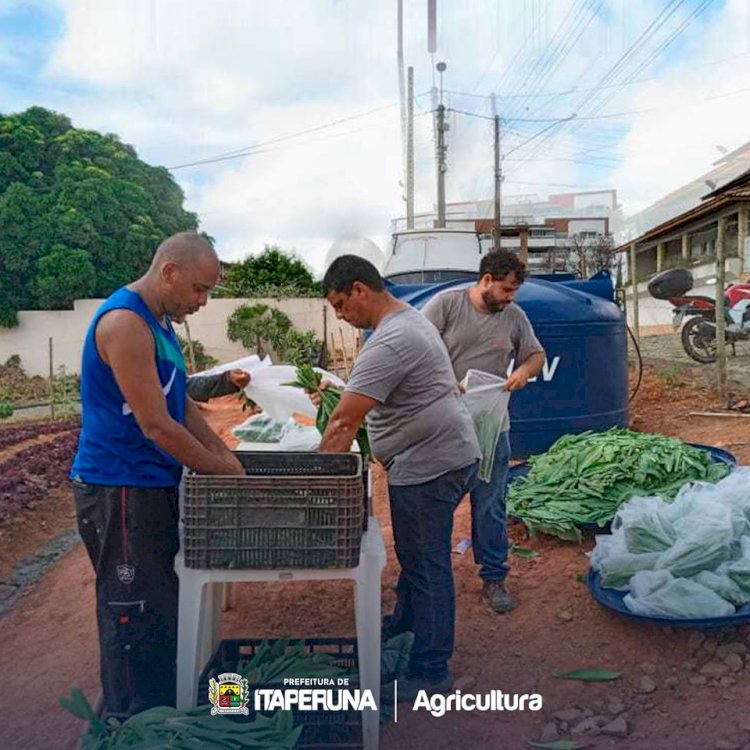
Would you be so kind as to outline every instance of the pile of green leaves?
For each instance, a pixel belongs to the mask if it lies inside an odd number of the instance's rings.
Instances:
[[[332,388],[320,389],[322,377],[310,364],[301,364],[296,371],[296,380],[285,385],[302,388],[309,393],[317,392],[321,399],[316,419],[316,426],[321,435],[323,435],[331,415],[338,404],[342,394],[338,389]],[[369,460],[371,456],[371,451],[365,423],[358,428],[356,439],[364,458]]]
[[[672,500],[684,484],[695,481],[717,482],[729,473],[727,465],[714,463],[707,452],[685,444],[678,439],[653,434],[637,433],[621,428],[613,428],[601,433],[588,432],[562,437],[545,453],[529,459],[530,471],[527,476],[518,478],[509,487],[507,507],[509,513],[521,519],[532,534],[542,532],[567,540],[579,541],[581,537],[580,527],[588,525],[604,526],[611,521],[620,505],[634,496],[656,495]]]
[[[237,666],[237,672],[247,679],[250,686],[265,685],[279,682],[289,678],[315,678],[322,679],[348,675],[347,670],[335,664],[335,656],[321,652],[309,652],[302,641],[292,641],[288,638],[283,638],[271,643],[265,641],[259,646],[249,661],[241,660]]]
[[[89,731],[82,737],[81,750],[117,750],[121,748],[157,750],[179,748],[183,750],[211,748],[226,748],[232,750],[243,748],[293,750],[302,731],[301,727],[295,728],[292,712],[278,711],[269,717],[258,714],[252,722],[235,722],[225,717],[210,715],[211,706],[203,706],[185,711],[165,706],[156,707],[135,715],[122,722],[112,719],[101,721],[78,688],[74,688],[69,699],[59,698],[61,705],[72,714],[89,723]]]

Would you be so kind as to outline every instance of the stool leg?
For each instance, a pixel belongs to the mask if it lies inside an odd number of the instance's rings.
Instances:
[[[204,607],[205,592],[204,579],[199,575],[195,575],[185,572],[180,578],[178,627],[176,704],[178,709],[186,709],[196,706],[199,671],[201,667],[199,663],[200,656],[199,649],[202,642],[202,628],[204,619],[201,614]]]
[[[360,565],[355,590],[355,611],[358,646],[358,656],[360,688],[370,690],[378,707],[380,707],[381,615],[380,569],[376,564]],[[379,713],[366,709],[362,714],[364,750],[377,750],[379,745]]]
[[[204,589],[204,604],[201,614],[198,670],[202,670],[213,654],[218,642],[218,635],[222,608],[222,604],[225,588],[229,584],[221,583],[208,583]]]

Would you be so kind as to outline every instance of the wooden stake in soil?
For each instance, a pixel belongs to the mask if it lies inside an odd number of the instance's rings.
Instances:
[[[187,319],[184,320],[184,325],[187,343],[188,353],[191,372],[196,373],[196,367],[194,350],[189,327]]]
[[[53,352],[53,340],[51,336],[48,339],[49,365],[49,382],[50,404],[51,419],[55,419],[54,384],[54,375]]]
[[[341,342],[343,362],[344,364],[345,377],[348,380],[350,374],[350,370],[348,356],[344,338],[343,332],[341,328],[339,328],[339,334]]]

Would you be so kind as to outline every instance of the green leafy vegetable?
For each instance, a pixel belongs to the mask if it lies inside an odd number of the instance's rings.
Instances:
[[[297,367],[296,380],[285,385],[302,388],[309,393],[317,392],[321,398],[316,419],[316,426],[321,435],[323,435],[331,415],[338,404],[341,397],[341,392],[334,388],[319,389],[322,377],[310,364],[303,364]],[[368,460],[372,457],[366,428],[363,422],[355,436],[364,458]]]
[[[582,681],[612,681],[620,678],[622,673],[606,669],[579,669],[566,672],[555,673],[554,676],[561,679],[577,680]]]
[[[725,464],[714,463],[707,452],[685,444],[676,438],[634,432],[620,428],[599,433],[587,432],[560,438],[546,453],[531,458],[529,474],[516,480],[509,486],[507,512],[521,519],[532,533],[545,532],[573,542],[581,539],[580,525],[605,526],[614,516],[620,505],[636,495],[658,495],[672,500],[684,484],[695,481],[717,482],[730,472]],[[635,548],[652,550],[654,544],[660,544],[665,548],[670,537],[670,529],[644,529],[633,538]]]

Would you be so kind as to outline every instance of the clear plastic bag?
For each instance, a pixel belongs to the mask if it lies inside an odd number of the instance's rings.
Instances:
[[[642,571],[635,574],[630,582],[630,593],[624,596],[623,601],[630,611],[639,615],[694,619],[724,617],[735,613],[735,607],[712,590],[694,580],[673,577],[666,569],[658,571]]]
[[[274,419],[268,414],[264,412],[251,416],[241,424],[232,429],[232,434],[243,442],[272,443],[277,443],[281,440],[285,427],[285,423]]]
[[[277,365],[263,368],[254,373],[250,382],[244,390],[247,397],[260,406],[265,412],[278,421],[285,422],[296,412],[315,418],[317,410],[310,400],[308,395],[300,388],[283,384],[295,381],[296,377],[296,368],[288,365]],[[319,368],[314,368],[317,372],[321,373],[324,380],[328,380],[338,387],[343,387],[344,383],[340,378]]]
[[[464,402],[473,420],[482,453],[482,459],[479,470],[479,480],[489,482],[494,464],[497,443],[508,408],[510,392],[504,390],[506,379],[482,371],[470,369],[461,383],[464,390]]]
[[[715,571],[703,571],[693,577],[696,582],[712,590],[722,598],[736,606],[741,606],[750,601],[750,593],[744,592],[740,586],[728,575],[726,565],[722,565]]]
[[[701,513],[692,512],[682,518],[677,519],[673,524],[677,537],[676,542],[662,554],[655,568],[669,570],[673,575],[688,578],[706,570],[712,571],[723,562],[729,560],[732,554],[733,528],[730,508],[719,503],[700,501]]]
[[[622,528],[628,553],[636,554],[661,552],[672,546],[676,540],[676,534],[673,524],[666,516],[664,512],[667,504],[659,497],[635,497],[619,508],[612,524],[613,530]]]

